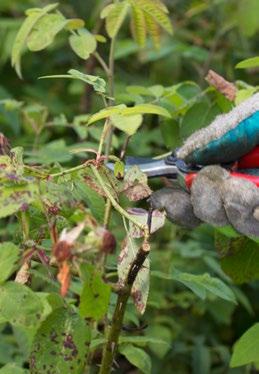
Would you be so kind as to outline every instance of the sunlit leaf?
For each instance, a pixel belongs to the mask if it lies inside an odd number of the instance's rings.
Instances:
[[[111,38],[114,38],[117,34],[121,27],[127,15],[129,7],[129,5],[128,1],[124,1],[113,4],[113,7],[108,8],[108,11],[102,13],[102,17],[106,19],[106,30],[108,34]]]
[[[87,30],[85,29],[79,29],[76,34],[71,35],[69,38],[69,42],[71,47],[76,54],[81,58],[85,60],[89,58],[90,54],[94,52],[96,50],[97,44],[95,37]]]
[[[235,343],[232,357],[231,358],[230,367],[234,368],[235,367],[241,366],[254,363],[258,363],[259,359],[259,323],[256,323],[243,334],[239,340]]]
[[[136,41],[141,47],[144,47],[146,43],[146,25],[145,16],[143,10],[137,6],[136,6],[133,1],[132,6],[132,24],[133,34]]]
[[[51,4],[41,9],[39,9],[28,14],[28,15],[17,34],[12,50],[12,65],[15,69],[17,73],[20,78],[22,77],[21,70],[21,56],[23,51],[29,35],[33,28],[42,17],[49,12],[58,7],[58,3],[54,3],[56,4]]]
[[[253,68],[259,67],[259,56],[251,58],[250,58],[242,61],[238,63],[235,67],[240,69]]]
[[[28,37],[27,42],[28,49],[32,51],[39,51],[44,49],[52,43],[55,37],[65,26],[67,21],[64,16],[59,13],[55,14],[47,14],[42,17],[36,24]]]
[[[139,114],[130,116],[125,116],[117,114],[110,116],[113,126],[114,126],[119,129],[131,136],[135,134],[138,129],[141,125],[143,120],[143,116]]]

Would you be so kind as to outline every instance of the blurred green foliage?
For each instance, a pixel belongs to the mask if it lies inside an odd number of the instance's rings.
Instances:
[[[242,361],[249,366],[233,369],[229,368],[233,344],[257,319],[259,308],[258,261],[252,260],[257,257],[258,244],[226,231],[222,233],[206,225],[190,232],[167,223],[152,239],[150,292],[146,312],[142,317],[137,314],[132,301],[128,306],[120,342],[117,373],[131,373],[133,364],[143,373],[191,373],[198,374],[249,373],[251,361]],[[172,150],[194,131],[207,125],[219,113],[228,111],[232,105],[225,97],[208,86],[204,78],[210,68],[237,84],[239,90],[237,101],[251,95],[259,85],[258,68],[234,69],[241,60],[258,56],[259,4],[258,0],[167,0],[167,5],[174,30],[173,35],[162,33],[159,49],[155,48],[149,37],[145,47],[140,47],[132,37],[128,21],[124,23],[118,36],[115,52],[115,103],[134,106],[148,103],[162,107],[170,113],[171,118],[145,115],[142,125],[131,139],[127,149],[128,155],[155,156]],[[62,79],[38,80],[39,76],[62,75],[72,68],[89,75],[94,75],[106,80],[104,71],[93,57],[84,60],[76,55],[69,46],[67,31],[58,34],[47,50],[32,53],[25,50],[22,59],[23,80],[19,79],[10,65],[12,45],[27,8],[47,6],[51,1],[29,0],[0,1],[0,118],[1,130],[10,141],[12,147],[24,147],[24,163],[44,165],[41,171],[61,172],[63,166],[76,166],[87,158],[86,149],[97,150],[102,129],[99,124],[85,127],[89,117],[103,108],[102,96],[94,94],[93,88],[79,80]],[[57,316],[63,311],[64,302],[57,294],[59,287],[53,276],[55,270],[35,261],[30,271],[32,292],[10,281],[1,286],[0,305],[0,373],[28,373],[29,358],[37,324],[46,318],[57,321],[58,326],[65,326],[69,313],[75,320],[70,332],[75,335],[82,351],[80,340],[83,318],[73,316],[73,307],[66,309],[64,320]],[[62,177],[59,184],[50,181],[39,186],[34,179],[29,181],[23,177],[23,166],[18,151],[16,163],[8,165],[11,171],[19,174],[20,198],[23,203],[30,203],[31,195],[24,200],[22,193],[27,184],[31,185],[32,195],[39,188],[51,207],[58,207],[55,223],[59,232],[80,222],[83,214],[90,213],[100,222],[104,214],[104,199],[84,183],[86,176],[69,175]],[[52,249],[48,230],[53,218],[49,212],[44,218],[39,202],[23,214],[2,219],[0,227],[1,241],[14,243],[25,251],[31,247],[27,240],[34,240],[48,255]],[[103,21],[99,17],[105,2],[101,0],[61,0],[59,8],[67,18],[83,18],[86,28],[95,34],[106,35]],[[113,213],[110,229],[118,243],[115,253],[109,255],[106,266],[109,279],[116,280],[116,263],[124,233],[119,215]],[[103,332],[100,326],[92,331],[91,338],[85,334],[86,344],[91,340],[92,350],[96,347],[91,373],[97,372],[100,361],[100,347],[103,342]],[[76,277],[72,282],[67,305],[78,305],[77,301],[82,290],[82,285]],[[126,138],[117,124],[113,140],[114,154],[119,155]],[[108,61],[109,45],[101,39],[98,43],[98,49],[104,60]],[[15,258],[10,258],[4,280],[18,268]],[[39,332],[50,327],[44,323],[37,332],[41,346],[48,345]],[[31,298],[29,311],[23,312],[22,297]],[[15,302],[6,306],[7,288],[11,289]],[[87,303],[81,306],[86,316],[96,317],[93,311],[89,312]],[[26,223],[30,215],[30,237],[24,237]],[[88,234],[83,245],[91,245],[96,238]],[[235,242],[241,240],[247,254],[241,253]],[[115,294],[112,292],[109,319],[115,303]],[[87,296],[86,301],[92,298],[91,290],[84,287],[83,291]],[[156,180],[151,182],[152,189],[160,188],[161,182]],[[87,260],[94,262],[96,253],[89,252]],[[10,177],[3,172],[0,176],[2,184]],[[62,373],[69,372],[68,366],[60,363]],[[110,290],[103,289],[106,304]],[[34,340],[33,351],[37,359],[37,347]],[[97,290],[102,281],[98,272]],[[11,246],[1,248],[8,254]],[[2,209],[1,217],[9,215]],[[233,304],[232,293],[238,302]],[[51,352],[45,351],[46,356],[51,356]],[[11,201],[11,209],[17,210]],[[80,362],[75,370],[81,370]],[[246,273],[242,267],[245,262]]]

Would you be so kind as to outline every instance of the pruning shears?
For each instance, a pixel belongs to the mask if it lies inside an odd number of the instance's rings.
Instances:
[[[185,188],[190,189],[193,181],[197,174],[204,166],[187,164],[182,160],[176,157],[175,152],[173,152],[168,156],[161,159],[140,157],[126,157],[125,162],[125,169],[126,171],[131,167],[135,165],[150,178],[157,177],[166,177],[173,180],[177,179]],[[259,188],[259,145],[247,154],[235,162],[221,165],[223,167],[227,169],[233,177],[246,179],[253,183]],[[107,166],[112,170],[114,169],[114,164],[108,162]]]

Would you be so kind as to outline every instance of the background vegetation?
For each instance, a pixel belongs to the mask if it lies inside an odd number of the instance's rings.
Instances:
[[[233,104],[208,84],[204,78],[210,68],[237,84],[236,104],[256,91],[259,83],[258,67],[234,68],[241,61],[258,55],[259,4],[257,0],[165,0],[169,13],[165,18],[149,18],[149,36],[146,41],[138,18],[124,21],[116,37],[114,55],[109,51],[116,21],[107,29],[107,19],[100,19],[101,10],[110,2],[98,0],[61,1],[58,8],[67,19],[84,19],[87,33],[89,53],[68,38],[77,35],[78,20],[68,29],[60,31],[48,48],[33,54],[33,42],[43,44],[49,31],[48,23],[28,46],[22,46],[22,80],[18,77],[10,62],[15,38],[28,8],[47,6],[51,1],[29,0],[0,0],[0,117],[1,131],[10,141],[13,156],[1,156],[1,223],[0,282],[0,373],[25,373],[29,368],[32,373],[71,373],[98,372],[108,325],[112,318],[117,297],[117,260],[122,247],[133,250],[128,241],[132,233],[126,235],[121,215],[114,208],[110,219],[106,217],[107,230],[102,227],[105,213],[105,201],[96,170],[113,197],[122,191],[119,204],[125,208],[136,207],[148,208],[146,201],[133,202],[128,190],[136,187],[136,178],[142,189],[148,188],[140,175],[120,181],[93,164],[88,171],[81,169],[63,173],[94,157],[99,148],[103,121],[88,127],[90,116],[104,108],[103,98],[111,105],[125,104],[133,108],[147,103],[157,106],[134,113],[134,123],[144,121],[137,130],[128,117],[126,131],[120,131],[121,118],[113,118],[116,125],[110,154],[119,157],[127,142],[126,155],[155,156],[171,151],[195,130],[207,125],[218,113],[229,111]],[[113,366],[116,373],[150,372],[155,373],[246,373],[255,370],[259,352],[258,331],[259,295],[259,244],[228,229],[220,230],[204,225],[191,232],[167,223],[151,237],[150,272],[150,289],[145,313],[141,314],[146,304],[148,274],[143,275],[143,284],[135,288],[142,294],[129,300],[119,342],[119,352]],[[85,82],[79,79],[36,79],[42,76],[66,74],[71,69],[102,78]],[[85,226],[79,240],[60,236],[63,229],[79,228],[83,220]],[[231,358],[235,342],[252,326],[256,327],[237,349],[236,356]],[[153,179],[148,185],[153,191],[164,185],[165,181]],[[63,240],[73,244],[65,254],[56,245]],[[124,279],[129,262],[119,267],[119,279]],[[117,161],[117,174],[123,174],[123,164]],[[92,35],[97,35],[98,50],[96,54]],[[103,95],[103,79],[107,82],[107,97]],[[19,72],[18,59],[13,57],[13,63]],[[66,298],[60,297],[60,282]],[[69,276],[68,271],[73,274],[68,291]],[[57,357],[56,348],[63,354]]]

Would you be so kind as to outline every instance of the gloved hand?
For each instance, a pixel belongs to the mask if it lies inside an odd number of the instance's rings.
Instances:
[[[199,225],[202,221],[215,226],[221,226],[232,225],[239,233],[249,236],[259,236],[259,189],[251,181],[233,177],[223,168],[219,166],[207,166],[199,172],[193,182],[189,192],[179,188],[165,188],[153,193],[150,199],[152,206],[156,209],[165,209],[167,216],[173,223],[189,228],[193,228]]]
[[[150,199],[152,206],[156,209],[164,209],[172,222],[192,229],[203,222],[216,226],[232,225],[239,233],[249,236],[259,236],[259,188],[252,182],[231,176],[229,172],[220,166],[210,164],[235,161],[259,144],[259,94],[256,94],[225,115],[219,116],[207,127],[192,135],[178,152],[177,156],[189,163],[203,165],[212,165],[203,168],[197,175],[192,183],[190,190],[186,191],[179,187],[167,188],[154,192]]]

